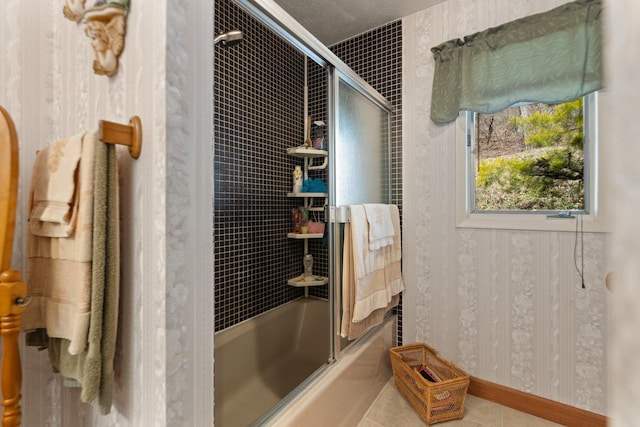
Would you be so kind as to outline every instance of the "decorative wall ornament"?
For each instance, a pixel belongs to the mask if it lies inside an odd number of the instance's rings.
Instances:
[[[76,22],[85,22],[85,33],[90,40],[95,54],[93,65],[94,72],[100,75],[113,76],[118,70],[119,63],[118,59],[124,47],[124,40],[126,32],[126,18],[129,7],[129,0],[97,0],[93,6],[85,9],[85,0],[65,0],[63,11],[65,17]]]
[[[84,8],[85,0],[66,0],[66,3],[63,9],[64,16],[68,19],[78,22],[82,19],[82,16],[84,12]]]

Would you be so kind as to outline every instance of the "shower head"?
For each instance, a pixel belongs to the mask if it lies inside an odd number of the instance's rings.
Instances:
[[[244,40],[244,34],[239,30],[232,30],[221,34],[215,37],[214,41],[214,45],[221,43],[223,47],[227,47],[232,46]]]

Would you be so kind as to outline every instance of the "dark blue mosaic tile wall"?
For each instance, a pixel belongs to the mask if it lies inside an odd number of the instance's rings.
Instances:
[[[229,0],[215,0],[215,35],[233,29],[242,29],[246,40],[231,47],[215,46],[214,93],[214,219],[215,330],[219,331],[304,295],[304,289],[287,286],[286,280],[302,273],[303,242],[285,237],[291,229],[291,210],[303,202],[298,199],[287,198],[286,194],[291,191],[291,171],[302,161],[286,156],[287,148],[299,145],[303,142],[303,116],[304,56]],[[402,195],[401,168],[401,22],[397,21],[331,47],[336,54],[392,103],[394,109],[392,119],[392,202],[401,206]],[[325,71],[309,60],[309,112],[314,120],[326,120]],[[310,241],[309,248],[314,257],[314,273],[328,276],[328,252],[321,241]],[[328,286],[310,288],[310,295],[328,298]],[[325,172],[315,172],[312,176],[326,180]]]

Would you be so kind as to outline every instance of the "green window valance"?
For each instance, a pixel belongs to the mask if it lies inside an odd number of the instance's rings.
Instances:
[[[459,39],[451,40],[431,49],[435,60],[435,71],[433,84],[431,117],[434,122],[445,123],[455,120],[459,112],[465,110],[483,113],[493,113],[520,102],[560,103],[575,99],[603,87],[602,56],[601,0],[578,0],[561,6],[544,13],[533,15]]]

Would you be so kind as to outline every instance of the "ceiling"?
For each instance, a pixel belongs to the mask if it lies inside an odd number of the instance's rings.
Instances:
[[[274,1],[324,44],[329,46],[395,20],[432,6],[445,0],[276,0]]]

